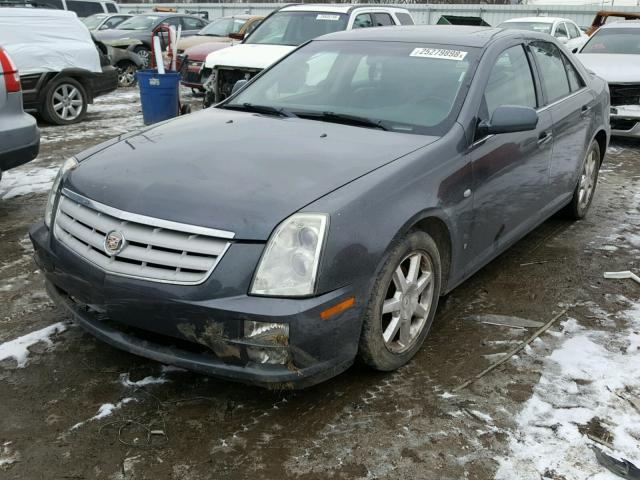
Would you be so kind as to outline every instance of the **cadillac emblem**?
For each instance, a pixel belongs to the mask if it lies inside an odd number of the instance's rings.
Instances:
[[[108,256],[114,256],[120,253],[124,248],[126,244],[126,241],[122,232],[113,230],[108,233],[105,238],[104,245],[104,250]]]

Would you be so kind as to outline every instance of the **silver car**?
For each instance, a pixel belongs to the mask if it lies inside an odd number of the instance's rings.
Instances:
[[[35,118],[23,111],[22,95],[19,75],[17,69],[4,49],[0,45],[0,178],[2,172],[33,160],[38,154],[40,142],[40,134]]]
[[[596,31],[576,55],[586,68],[607,81],[609,85],[611,101],[611,135],[640,138],[640,21],[626,21],[606,24]]]

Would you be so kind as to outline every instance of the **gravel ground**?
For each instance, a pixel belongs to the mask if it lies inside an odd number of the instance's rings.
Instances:
[[[47,299],[27,236],[28,226],[41,218],[48,188],[63,159],[98,142],[143,125],[136,90],[123,90],[97,100],[81,125],[43,128],[41,153],[36,161],[4,174],[0,184],[0,479],[199,479],[290,478],[313,479],[420,478],[458,479],[615,479],[596,463],[589,436],[610,445],[614,453],[640,464],[640,415],[629,400],[639,399],[640,287],[630,281],[603,280],[603,271],[640,270],[640,145],[631,141],[614,141],[609,149],[589,218],[575,224],[553,217],[445,298],[425,345],[413,361],[395,373],[381,374],[356,366],[333,380],[301,392],[273,392],[196,375],[139,358],[102,344],[72,325]],[[482,323],[490,314],[546,322],[567,307],[569,311],[550,330],[502,366],[458,393],[454,388],[495,361],[535,330]],[[200,103],[185,92],[185,101]]]

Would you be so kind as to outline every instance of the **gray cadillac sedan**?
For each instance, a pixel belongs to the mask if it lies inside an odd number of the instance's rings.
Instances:
[[[219,377],[278,388],[304,387],[347,370],[357,357],[377,370],[395,370],[413,358],[427,336],[440,298],[560,209],[575,220],[587,215],[609,138],[609,95],[605,82],[586,71],[558,42],[546,34],[476,27],[423,26],[367,29],[332,34],[307,43],[264,72],[218,106],[117,138],[70,158],[61,169],[48,200],[44,222],[31,228],[36,260],[45,273],[48,292],[83,328],[111,345],[151,359]]]

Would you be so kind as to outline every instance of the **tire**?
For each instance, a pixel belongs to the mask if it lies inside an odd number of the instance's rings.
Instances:
[[[143,63],[143,64],[142,68],[145,69],[150,68],[151,62],[150,63],[151,55],[151,50],[145,46],[138,46],[134,49],[134,53],[138,54],[141,59]]]
[[[42,117],[46,122],[58,125],[66,125],[76,123],[82,121],[86,113],[88,103],[85,89],[78,81],[70,77],[63,77],[51,81],[46,87],[43,104],[41,105],[39,110]]]
[[[116,66],[118,70],[118,86],[124,88],[136,86],[137,80],[136,76],[137,68],[136,64],[132,62],[127,60],[119,61]]]
[[[374,284],[366,311],[359,346],[359,357],[364,363],[377,370],[392,371],[406,364],[419,350],[430,329],[437,307],[441,286],[441,258],[435,241],[427,234],[421,231],[411,231],[392,247]],[[404,278],[417,271],[417,276],[411,276],[418,281],[409,282],[404,293],[397,288],[399,277],[397,271],[402,272]],[[431,274],[430,279],[420,289],[421,281],[429,270]],[[420,268],[416,270],[417,260],[412,260],[416,255],[419,259]],[[383,308],[394,309],[388,313],[383,313]]]
[[[588,151],[582,164],[581,171],[571,202],[565,207],[564,212],[565,216],[572,220],[578,220],[583,219],[586,215],[592,202],[596,188],[601,160],[599,143],[594,140],[590,146]]]

